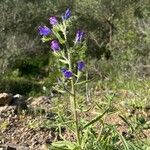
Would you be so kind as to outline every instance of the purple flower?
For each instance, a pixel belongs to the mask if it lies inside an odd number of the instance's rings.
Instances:
[[[62,20],[66,20],[70,18],[71,14],[71,12],[69,8],[64,12],[66,13],[62,16]]]
[[[72,72],[66,69],[67,68],[62,68],[61,70],[63,74],[65,77],[65,78],[69,78],[73,76]]]
[[[82,61],[78,61],[77,65],[77,69],[80,71],[82,71],[85,66],[85,63]]]
[[[58,21],[56,17],[54,16],[52,17],[50,17],[49,20],[51,25],[55,25],[58,24]]]
[[[51,49],[54,51],[59,51],[60,50],[60,46],[57,40],[53,40],[52,42],[51,40]]]
[[[45,36],[46,36],[52,33],[52,31],[46,26],[40,26],[38,27],[39,33],[40,35]]]
[[[83,38],[85,33],[84,32],[79,30],[78,32],[77,30],[75,41],[75,43],[77,43],[81,42]]]

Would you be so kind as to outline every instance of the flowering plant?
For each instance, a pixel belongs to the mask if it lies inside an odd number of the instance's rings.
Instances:
[[[51,27],[51,29],[46,26],[42,26],[38,27],[39,33],[42,37],[42,41],[44,42],[48,42],[50,45],[50,50],[54,56],[55,57],[60,74],[58,75],[61,75],[57,77],[60,82],[61,80],[61,84],[65,85],[65,89],[70,92],[70,103],[72,108],[72,112],[73,112],[76,130],[75,132],[78,145],[82,144],[81,143],[80,132],[78,122],[77,106],[76,95],[76,85],[81,84],[80,79],[81,75],[85,68],[85,53],[86,49],[85,34],[82,30],[78,30],[74,36],[74,38],[71,43],[70,41],[69,43],[69,28],[73,19],[73,17],[71,17],[71,13],[70,9],[67,9],[65,13],[61,16],[62,21],[60,21],[54,16],[50,17],[49,20]]]

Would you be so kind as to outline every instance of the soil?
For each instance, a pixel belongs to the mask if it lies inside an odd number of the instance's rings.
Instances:
[[[18,150],[22,148],[22,150],[47,150],[46,144],[50,144],[54,141],[62,140],[59,135],[57,129],[53,127],[42,126],[44,120],[47,121],[54,121],[57,114],[50,112],[46,112],[46,116],[44,111],[51,107],[50,99],[48,97],[42,96],[44,97],[40,97],[37,99],[32,101],[28,103],[28,111],[20,112],[16,112],[14,107],[12,106],[5,106],[0,108],[0,148],[7,149],[10,147]],[[128,128],[129,128],[129,124],[123,119],[119,113],[113,113],[108,115],[107,115],[104,120],[105,123],[110,124],[116,126],[117,129],[119,133],[120,133],[124,136],[129,136],[130,138],[134,138],[134,133],[133,135],[129,133]],[[135,115],[140,115],[147,119],[148,120],[150,120],[150,115],[148,115],[148,112],[146,113],[140,110],[130,111],[128,117],[131,117]],[[141,137],[144,138],[150,137],[150,129],[144,129],[140,134]],[[65,128],[62,129],[62,134],[66,136],[66,138],[73,138],[74,141],[74,136],[67,133]],[[43,109],[37,109],[39,105]]]

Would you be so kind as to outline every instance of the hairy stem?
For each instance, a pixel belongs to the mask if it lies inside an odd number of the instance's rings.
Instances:
[[[75,130],[76,134],[77,142],[80,146],[81,143],[80,142],[80,135],[78,123],[78,116],[76,108],[77,108],[76,99],[75,86],[74,82],[74,78],[72,76],[71,81],[71,92],[72,94],[70,96],[70,101],[73,112],[75,124],[75,128],[76,132]],[[72,64],[71,59],[70,52],[68,52],[69,67],[69,69],[72,73]]]

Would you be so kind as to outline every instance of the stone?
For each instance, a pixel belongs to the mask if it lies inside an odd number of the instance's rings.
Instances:
[[[34,98],[31,104],[33,106],[39,106],[43,104],[49,100],[48,97],[44,96],[39,96],[41,97]]]
[[[48,148],[44,143],[40,148],[40,150],[48,150]]]
[[[14,95],[10,105],[12,106],[16,106],[16,111],[17,111],[20,110],[18,111],[22,110],[26,110],[27,109],[27,105],[25,101],[25,99],[22,95],[18,94],[17,94],[15,95]]]
[[[8,107],[9,106],[2,106],[4,107],[0,107],[0,114],[5,111]]]
[[[32,102],[31,103],[31,107],[37,108],[36,107],[43,109],[44,109],[44,111],[50,110],[48,109],[51,108],[51,99],[49,97],[45,96],[39,96],[41,97],[34,98]]]
[[[6,146],[6,150],[29,150],[29,147],[27,146],[16,144],[7,144]]]
[[[49,113],[50,109],[52,106],[51,102],[49,101],[51,100],[45,97],[37,97],[39,98],[34,98],[34,99],[31,104],[30,106],[31,110],[35,113],[33,114],[39,115],[37,114],[41,115],[44,114],[42,115]],[[52,118],[56,118],[51,116],[55,116],[53,115],[48,115],[44,117],[48,118],[46,119],[51,118],[53,120]]]
[[[8,93],[0,93],[0,106],[10,105],[11,102],[13,98],[13,95]]]

